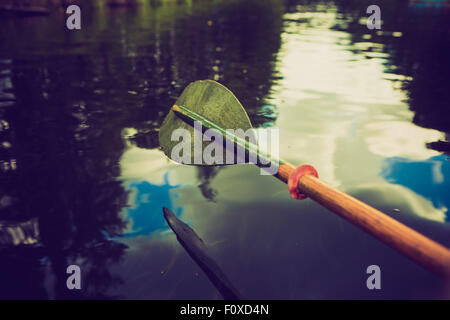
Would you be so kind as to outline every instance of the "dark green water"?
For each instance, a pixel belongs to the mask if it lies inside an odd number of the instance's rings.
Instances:
[[[258,168],[248,165],[213,168],[186,167],[170,162],[158,148],[158,128],[173,102],[190,82],[201,79],[215,79],[230,88],[244,105],[254,126],[280,128],[280,156],[294,164],[313,163],[324,181],[380,209],[438,241],[450,247],[450,168],[448,139],[450,130],[450,11],[444,8],[422,8],[403,1],[379,1],[383,22],[381,31],[367,29],[364,20],[367,1],[169,1],[146,3],[137,8],[109,8],[100,1],[82,1],[82,31],[67,31],[64,11],[54,11],[49,17],[0,17],[0,219],[6,244],[5,225],[35,219],[39,226],[39,238],[29,237],[27,245],[3,244],[0,249],[0,298],[90,298],[201,299],[220,298],[211,284],[178,243],[163,219],[161,208],[166,205],[189,223],[210,247],[212,254],[244,297],[252,299],[441,298],[449,296],[442,281],[310,200],[296,201],[290,199],[285,185],[273,178],[260,175]],[[78,263],[82,271],[82,291],[66,290],[66,266]],[[366,267],[379,264],[382,274],[382,290],[372,292],[366,288]]]

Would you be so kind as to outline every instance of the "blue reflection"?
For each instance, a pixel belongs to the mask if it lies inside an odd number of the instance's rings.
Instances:
[[[446,0],[410,0],[408,4],[409,7],[412,8],[443,8],[447,5]]]
[[[182,212],[182,208],[173,208],[173,201],[177,195],[169,193],[173,189],[179,188],[182,185],[170,185],[168,179],[168,172],[164,176],[164,183],[161,185],[152,184],[146,181],[132,182],[128,188],[134,191],[134,200],[133,207],[127,209],[127,213],[125,218],[130,224],[131,230],[121,236],[126,237],[134,237],[140,235],[149,235],[155,232],[160,232],[168,229],[169,228],[163,216],[162,207],[164,206],[172,210],[176,216],[180,216]]]
[[[448,208],[450,207],[450,178],[450,163],[445,155],[439,155],[424,161],[415,161],[399,157],[386,158],[385,160],[381,174],[385,179],[391,183],[402,185],[430,200],[436,208],[447,207],[446,216],[446,221],[450,221]]]

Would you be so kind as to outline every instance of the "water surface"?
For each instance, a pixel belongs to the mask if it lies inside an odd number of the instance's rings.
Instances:
[[[109,8],[100,1],[82,3],[82,31],[68,32],[65,28],[64,11],[55,11],[48,17],[2,17],[0,24],[0,219],[3,225],[37,220],[40,235],[30,235],[25,244],[4,244],[0,250],[0,298],[52,298],[201,299],[221,298],[205,276],[180,246],[162,218],[162,205],[170,208],[205,240],[214,256],[244,297],[251,299],[444,298],[447,290],[439,279],[310,200],[296,201],[290,199],[285,185],[275,179],[260,175],[258,168],[248,165],[207,168],[180,166],[168,160],[158,148],[158,130],[171,105],[190,82],[201,79],[215,79],[230,88],[245,107],[254,126],[280,128],[280,157],[295,164],[313,163],[324,181],[362,200],[450,247],[450,191],[449,132],[450,16],[446,8],[425,8],[402,1],[381,1],[383,30],[368,30],[365,24],[366,1],[165,1],[144,4],[136,8]],[[366,290],[366,268],[375,263],[382,269],[382,291]],[[67,265],[79,264],[82,271],[82,291],[66,290]]]

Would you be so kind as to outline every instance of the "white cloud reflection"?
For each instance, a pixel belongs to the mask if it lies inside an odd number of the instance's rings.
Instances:
[[[371,38],[366,36],[364,42],[352,42],[349,33],[331,29],[338,15],[328,10],[327,14],[289,14],[285,16],[285,32],[282,38],[282,46],[277,58],[277,71],[284,76],[274,85],[270,99],[280,112],[275,125],[280,128],[280,157],[295,164],[310,163],[318,169],[320,177],[327,182],[342,189],[357,187],[369,182],[374,183],[374,187],[386,201],[411,202],[408,211],[422,217],[443,222],[445,209],[433,207],[431,202],[407,188],[388,184],[380,175],[385,157],[401,157],[419,161],[431,158],[439,153],[426,147],[426,143],[444,138],[443,134],[436,130],[422,128],[412,123],[414,114],[405,101],[407,97],[404,91],[398,89],[398,81],[410,81],[411,78],[385,72],[385,65],[389,56],[383,49],[383,44],[369,42]],[[434,180],[440,181],[439,169],[435,167]],[[317,22],[314,28],[310,28],[311,21]]]

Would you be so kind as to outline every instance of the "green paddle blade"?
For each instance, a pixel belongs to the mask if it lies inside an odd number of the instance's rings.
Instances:
[[[240,129],[245,132],[252,127],[249,117],[241,104],[231,91],[217,82],[210,80],[202,80],[191,83],[182,93],[175,103],[176,105],[193,112],[205,121],[200,121],[202,123],[208,121],[211,128],[211,122],[215,127],[227,130],[231,129],[236,130]],[[181,117],[171,109],[162,124],[159,134],[159,140],[160,146],[166,155],[174,161],[186,164],[203,165],[212,165],[231,164],[226,162],[227,152],[220,152],[220,147],[214,156],[216,161],[212,163],[201,156],[202,151],[211,150],[212,142],[204,138],[208,135],[194,128],[194,122],[190,119]],[[186,140],[184,133],[181,138],[182,132],[189,133],[190,138]],[[203,131],[207,130],[208,126],[202,126]],[[189,142],[190,152],[186,149]],[[179,130],[176,129],[183,129],[187,131]],[[224,146],[225,142],[221,145]]]

